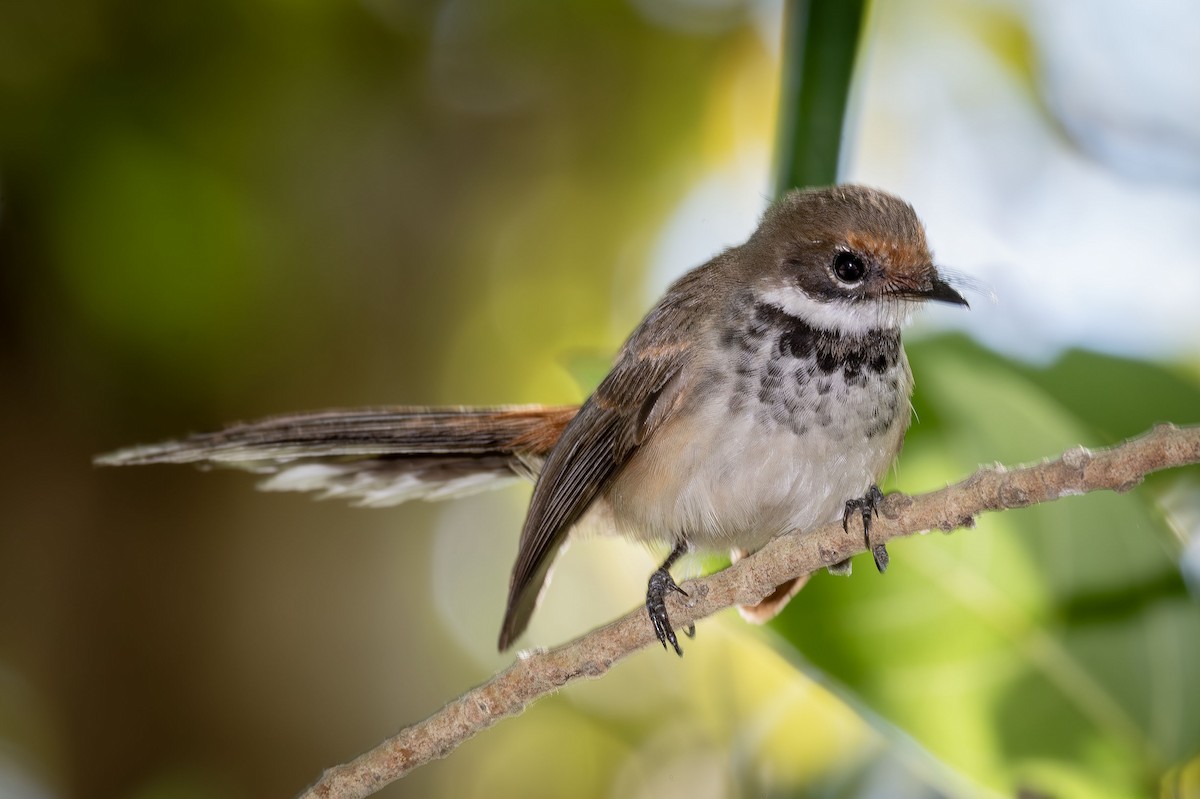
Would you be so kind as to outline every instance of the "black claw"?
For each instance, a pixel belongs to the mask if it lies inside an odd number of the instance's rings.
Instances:
[[[879,544],[873,548],[872,552],[875,563],[879,572],[885,573],[889,563],[889,555],[884,544]]]
[[[671,590],[680,590],[667,570],[660,568],[652,574],[648,584],[646,603],[647,611],[659,641],[666,650],[668,640],[679,656],[683,654],[674,631],[670,623],[665,604],[665,596]]]
[[[653,573],[649,579],[646,598],[646,608],[657,637],[666,650],[668,641],[681,658],[683,653],[667,614],[665,598],[668,592],[675,591],[687,598],[688,594],[675,583],[668,570],[673,563],[689,549],[687,543],[682,541],[677,544],[657,571]],[[694,624],[689,624],[684,633],[692,638],[695,633]]]
[[[687,596],[686,592],[677,585],[666,568],[660,568],[651,575],[648,585],[646,600],[646,608],[657,637],[665,650],[669,642],[679,656],[684,654],[678,642],[676,634],[670,622],[665,605],[665,597],[671,590]],[[685,632],[690,636],[694,635],[694,625],[689,625]]]
[[[884,545],[873,546],[871,541],[870,532],[873,518],[879,515],[878,504],[884,499],[884,495],[876,484],[872,484],[864,496],[847,501],[844,509],[842,522],[844,531],[848,533],[848,523],[851,516],[856,511],[860,513],[863,526],[864,543],[867,549],[872,552],[879,573],[885,572],[889,562],[889,557]]]

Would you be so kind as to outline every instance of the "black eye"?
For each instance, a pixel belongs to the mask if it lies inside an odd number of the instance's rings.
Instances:
[[[851,251],[841,251],[836,254],[833,263],[833,272],[839,281],[852,285],[861,282],[866,273],[866,266],[861,257]]]

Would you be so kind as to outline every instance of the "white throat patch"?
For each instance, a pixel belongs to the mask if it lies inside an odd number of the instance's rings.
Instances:
[[[789,286],[772,289],[764,294],[762,300],[816,328],[847,334],[861,334],[874,330],[898,329],[906,323],[916,308],[917,302],[900,299],[884,299],[862,302],[853,302],[839,299],[824,301],[814,299],[798,287]]]

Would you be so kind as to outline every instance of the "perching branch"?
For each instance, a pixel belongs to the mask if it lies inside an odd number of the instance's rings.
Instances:
[[[501,719],[519,713],[536,700],[581,677],[600,677],[616,662],[657,639],[641,608],[560,647],[519,657],[509,668],[453,701],[428,718],[405,729],[349,763],[328,769],[301,799],[345,799],[365,797],[429,761],[446,756],[467,739]],[[1106,450],[1092,452],[1082,447],[1071,449],[1055,460],[1009,469],[999,465],[982,469],[960,483],[916,497],[891,493],[880,506],[880,517],[871,530],[874,544],[931,529],[950,530],[971,526],[980,512],[1018,508],[1097,490],[1129,491],[1153,471],[1200,463],[1200,427],[1178,428],[1166,423],[1137,438]],[[812,530],[780,536],[754,555],[714,575],[684,583],[689,598],[671,597],[668,604],[671,620],[678,629],[734,604],[755,605],[778,585],[864,551],[861,533],[847,535],[838,522]]]

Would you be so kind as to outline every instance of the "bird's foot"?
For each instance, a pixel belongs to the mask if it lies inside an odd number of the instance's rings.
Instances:
[[[666,650],[668,641],[681,658],[683,652],[678,642],[676,634],[670,622],[666,609],[665,598],[667,594],[673,591],[685,596],[689,595],[678,586],[665,566],[655,571],[649,579],[646,600],[646,608],[658,639]],[[694,624],[689,624],[684,633],[692,638],[695,633]]]
[[[856,512],[860,513],[863,526],[864,541],[868,550],[872,552],[875,564],[880,573],[886,572],[889,561],[889,556],[884,544],[872,546],[870,533],[873,517],[878,517],[878,504],[884,499],[884,495],[876,484],[872,484],[864,496],[852,499],[846,502],[842,520],[844,529],[848,534],[848,525],[850,517]]]

